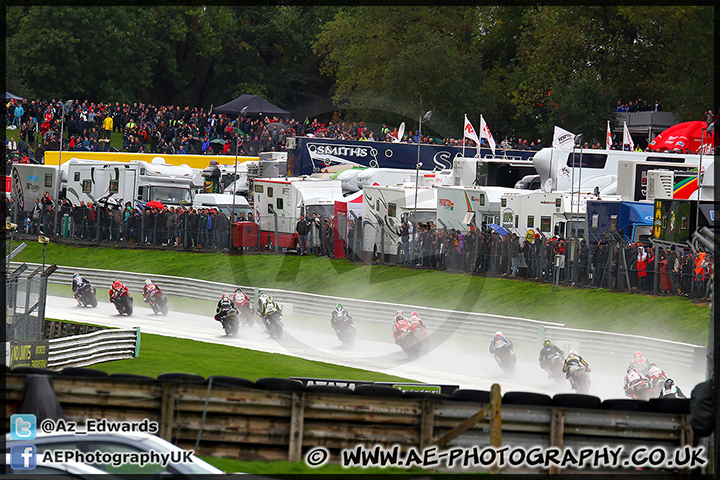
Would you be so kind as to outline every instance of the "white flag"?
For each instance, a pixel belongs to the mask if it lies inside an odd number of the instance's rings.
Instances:
[[[465,115],[464,132],[464,138],[468,138],[472,140],[476,143],[478,151],[478,157],[480,152],[480,142],[476,132],[474,128],[467,118],[467,115]]]
[[[632,139],[628,128],[626,122],[624,122],[623,133],[623,146],[628,145],[629,145],[629,149],[630,151],[634,151],[634,144]]]
[[[565,153],[564,155],[561,151],[558,156],[558,160],[555,167],[555,171],[556,179],[558,176],[564,178],[567,180],[571,180],[571,171],[566,162],[564,158]]]
[[[481,114],[480,129],[480,138],[485,138],[488,142],[492,151],[494,157],[495,153],[496,143],[492,136],[492,135]]]
[[[612,146],[612,136],[610,127],[610,123],[608,120],[607,125],[606,148],[608,150],[610,150]]]
[[[562,148],[571,149],[574,144],[575,135],[568,131],[555,125],[552,146],[554,148]]]

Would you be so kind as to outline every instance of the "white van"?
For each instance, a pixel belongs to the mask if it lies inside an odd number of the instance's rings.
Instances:
[[[233,203],[234,196],[234,208],[235,216],[239,217],[241,212],[244,213],[245,220],[252,211],[252,210],[246,197],[241,195],[219,194],[199,193],[194,196],[192,207],[196,209],[203,208],[214,208],[226,214],[232,221]]]

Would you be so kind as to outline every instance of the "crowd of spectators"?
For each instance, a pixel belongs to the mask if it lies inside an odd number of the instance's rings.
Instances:
[[[646,111],[653,111],[657,112],[662,111],[661,101],[657,100],[649,103],[647,100],[642,100],[639,98],[634,101],[630,101],[627,103],[623,103],[622,101],[618,101],[616,112],[628,112],[630,113]]]
[[[577,243],[558,236],[546,236],[536,233],[533,239],[520,238],[515,233],[503,234],[487,227],[478,231],[473,228],[464,233],[453,229],[437,228],[434,222],[420,223],[416,235],[411,224],[405,222],[397,233],[402,243],[397,257],[384,257],[382,261],[393,261],[408,266],[437,269],[481,275],[534,279],[543,282],[552,282],[556,273],[560,283],[609,288],[617,290],[682,295],[697,298],[709,298],[711,281],[714,264],[712,254],[684,249],[659,247],[656,259],[654,248],[638,243],[616,241],[610,244],[601,239],[597,245],[588,245],[583,238]],[[358,260],[365,255],[357,251],[363,235],[360,223],[351,223],[347,243],[349,257]],[[557,273],[555,261],[556,255],[563,255],[565,259],[564,267]],[[570,252],[574,244],[575,252]]]
[[[536,233],[533,239],[520,238],[514,233],[507,234],[485,227],[478,231],[473,228],[466,232],[436,227],[435,222],[419,223],[416,231],[411,222],[404,222],[397,233],[400,244],[397,256],[373,256],[372,252],[362,252],[363,219],[348,219],[347,232],[337,232],[333,217],[323,218],[314,212],[307,220],[307,252],[330,257],[335,256],[336,239],[342,239],[345,256],[355,261],[395,263],[417,268],[426,268],[478,275],[532,279],[542,282],[558,281],[564,284],[600,287],[618,290],[682,295],[697,298],[709,298],[714,261],[711,254],[679,248],[663,248],[655,249],[644,244],[601,240],[595,245],[588,245],[584,239],[574,243],[565,238]],[[135,246],[159,247],[183,250],[227,251],[231,249],[231,222],[226,214],[216,209],[164,206],[160,208],[133,208],[128,201],[123,205],[101,205],[89,202],[73,206],[67,198],[56,203],[46,194],[27,212],[17,212],[10,198],[8,208],[12,220],[19,225],[21,233],[74,239],[81,243],[106,244],[131,244]],[[558,272],[555,262],[556,255],[565,255],[565,266]],[[249,218],[241,217],[238,221],[254,221],[251,213]]]
[[[398,136],[398,129],[383,125],[379,132],[373,132],[362,122],[330,121],[326,123],[306,118],[302,121],[272,117],[240,117],[238,125],[237,117],[207,111],[201,107],[152,106],[141,103],[94,103],[87,100],[70,105],[63,121],[64,101],[53,100],[11,101],[7,104],[6,115],[7,125],[18,130],[18,138],[5,139],[8,150],[17,157],[17,161],[42,163],[45,150],[61,150],[61,130],[63,135],[62,150],[85,151],[118,151],[109,143],[111,133],[121,133],[123,138],[120,151],[146,153],[235,155],[233,140],[238,127],[238,150],[239,155],[257,156],[259,152],[284,150],[287,136],[302,136],[363,141],[394,141]],[[425,135],[419,138],[419,132],[411,130],[403,133],[399,141],[411,143],[436,143],[457,146],[465,144],[470,148],[476,147],[470,140],[449,138],[441,139]],[[511,138],[502,141],[499,148],[535,150],[542,148],[542,140],[532,141]]]
[[[6,125],[18,130],[18,138],[5,139],[8,150],[16,161],[42,163],[45,150],[57,151],[61,149],[60,133],[64,128],[62,150],[93,151],[117,151],[109,142],[111,132],[121,133],[123,138],[120,151],[144,153],[235,155],[233,140],[237,127],[239,131],[237,152],[241,155],[257,156],[259,152],[284,150],[287,136],[303,136],[363,141],[394,141],[398,139],[398,128],[391,128],[384,124],[376,134],[362,122],[330,121],[326,123],[306,118],[302,121],[267,116],[259,118],[241,117],[238,126],[236,117],[206,111],[201,107],[154,106],[141,103],[95,103],[87,101],[72,103],[62,123],[63,102],[54,99],[50,101],[34,100],[29,102],[13,100],[6,104]],[[476,148],[470,139],[438,138],[427,135],[419,136],[419,131],[408,130],[398,141],[412,143],[441,144],[458,147]],[[541,139],[504,138],[499,144],[499,148],[505,150],[539,150],[546,145]],[[661,111],[661,103],[638,99],[627,103],[618,100],[617,112]],[[585,142],[584,149],[605,149],[605,144]],[[612,149],[623,149],[624,145],[615,142]],[[488,147],[487,141],[482,138],[482,147]],[[642,151],[637,145],[635,150]]]

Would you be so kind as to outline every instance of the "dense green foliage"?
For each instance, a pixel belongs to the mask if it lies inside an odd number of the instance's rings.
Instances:
[[[459,137],[464,112],[475,124],[482,113],[497,137],[548,138],[555,124],[594,139],[602,138],[606,120],[612,120],[617,101],[657,100],[684,120],[697,119],[713,105],[714,11],[713,6],[456,6],[412,6],[315,7],[286,4],[279,6],[195,6],[127,7],[14,6],[7,9],[6,23],[8,90],[30,98],[76,98],[94,101],[122,101],[209,107],[226,102],[240,94],[260,94],[299,117],[341,111],[346,118],[396,125],[402,119],[413,129],[420,114],[432,109],[435,113],[425,132],[444,137]]]
[[[381,265],[369,266],[342,260],[311,257],[268,255],[229,256],[221,254],[201,254],[171,251],[132,250],[114,248],[81,248],[52,244],[47,249],[47,261],[63,265],[141,272],[189,277],[242,285],[284,289],[320,294],[432,307],[521,317],[567,324],[571,327],[645,335],[703,345],[707,343],[709,320],[709,308],[678,297],[662,297],[612,292],[605,290],[565,288],[554,294],[550,284],[481,277],[430,270],[419,270]],[[28,247],[15,258],[19,261],[42,262],[42,249],[38,243],[28,243]]]

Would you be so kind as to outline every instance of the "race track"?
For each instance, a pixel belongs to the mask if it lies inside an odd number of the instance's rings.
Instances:
[[[260,324],[241,328],[236,338],[225,336],[220,324],[212,318],[213,311],[206,316],[171,311],[167,316],[157,315],[143,305],[141,295],[135,295],[135,313],[130,317],[118,315],[113,305],[102,299],[96,309],[77,307],[75,299],[48,295],[46,318],[125,328],[140,326],[141,332],[190,339],[266,352],[286,354],[307,359],[385,373],[432,384],[457,384],[460,388],[489,390],[493,383],[499,383],[503,391],[528,391],[550,394],[573,392],[567,380],[557,384],[537,365],[537,353],[524,355],[520,351],[516,373],[509,375],[502,371],[488,351],[489,338],[468,349],[467,339],[449,339],[441,344],[431,335],[432,352],[419,359],[410,361],[405,353],[393,343],[389,322],[386,336],[372,341],[362,334],[363,328],[378,330],[376,325],[368,326],[357,323],[358,337],[354,348],[345,348],[340,343],[329,325],[329,315],[326,327],[297,325],[304,319],[285,316],[285,332],[281,341],[271,339]],[[592,368],[590,393],[601,398],[624,398],[622,387],[623,370],[603,371],[604,365],[590,363]],[[695,379],[684,377],[679,383],[686,393],[704,378],[700,375]],[[220,364],[216,375],[224,374]]]

